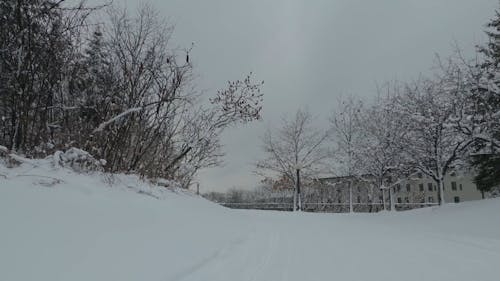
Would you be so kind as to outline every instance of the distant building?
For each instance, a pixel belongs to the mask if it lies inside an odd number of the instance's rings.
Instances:
[[[406,198],[418,199],[413,197],[416,193],[420,203],[433,203],[438,202],[438,188],[435,182],[431,178],[423,176],[420,173],[417,177],[403,182],[395,186],[395,198],[397,203],[401,203],[406,201]],[[482,199],[482,194],[473,182],[471,176],[465,175],[456,175],[454,172],[445,177],[444,184],[444,199],[446,203],[458,203],[464,201],[469,201]]]
[[[396,209],[400,210],[411,209],[420,207],[433,205],[438,203],[438,187],[434,180],[419,173],[411,178],[392,185],[393,196]],[[373,185],[371,181],[372,177],[368,175],[361,178],[352,179],[352,198],[355,212],[374,212],[384,209],[383,202],[385,201],[386,209],[390,209],[390,199],[388,189],[384,192]],[[307,198],[308,193],[316,194],[321,192],[329,204],[331,211],[345,212],[349,210],[349,198],[350,196],[348,186],[349,178],[345,177],[328,177],[318,179],[315,184],[305,190],[305,195]],[[444,186],[444,198],[446,203],[457,203],[465,201],[478,200],[482,198],[482,194],[473,182],[471,176],[452,173],[445,177]],[[312,197],[321,198],[321,196],[309,196],[312,200]],[[303,202],[312,202],[305,198]],[[322,203],[326,200],[322,198]]]

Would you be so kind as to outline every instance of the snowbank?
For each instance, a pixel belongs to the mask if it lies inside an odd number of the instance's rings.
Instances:
[[[189,271],[193,264],[199,263],[211,256],[220,246],[246,232],[244,222],[234,222],[234,232],[225,219],[229,214],[228,210],[182,190],[150,185],[131,175],[108,175],[101,173],[81,174],[67,168],[53,166],[50,159],[32,161],[12,169],[0,164],[0,217],[0,280],[170,280],[181,271]],[[229,237],[219,235],[222,228]]]
[[[315,214],[234,210],[226,209],[186,192],[171,190],[145,183],[136,177],[125,175],[110,176],[97,172],[87,175],[78,173],[63,167],[54,167],[46,159],[23,164],[11,170],[0,163],[0,218],[0,280],[51,280],[159,280],[245,280],[437,280],[499,280],[497,266],[500,256],[500,199],[494,199],[398,213],[368,214]]]

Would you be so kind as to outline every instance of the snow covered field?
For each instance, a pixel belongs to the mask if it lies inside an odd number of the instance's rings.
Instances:
[[[65,169],[54,170],[46,165],[26,165],[12,170],[0,165],[0,216],[0,280],[35,280],[39,281],[74,280],[166,280],[242,281],[261,280],[273,281],[288,280],[428,280],[445,281],[500,280],[500,201],[495,199],[399,213],[359,214],[320,214],[233,210],[224,208],[187,193],[161,190],[146,186],[137,179],[129,176],[117,176],[112,187],[98,174],[91,176],[80,175]]]

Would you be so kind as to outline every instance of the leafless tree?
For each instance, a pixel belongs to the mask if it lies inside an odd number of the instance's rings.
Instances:
[[[262,105],[261,82],[254,83],[250,74],[241,80],[229,81],[226,89],[219,90],[208,102],[203,103],[196,88],[189,57],[194,46],[183,50],[171,44],[170,39],[174,29],[150,6],[142,5],[134,15],[124,9],[113,6],[107,7],[106,19],[97,23],[87,18],[95,9],[79,4],[72,6],[64,1],[24,1],[0,0],[0,39],[0,80],[0,143],[29,156],[44,156],[58,150],[66,150],[72,147],[84,149],[99,159],[106,159],[106,171],[136,173],[146,177],[174,179],[187,187],[199,169],[219,164],[222,153],[219,137],[226,128],[260,119]]]
[[[405,87],[404,93],[396,98],[393,105],[398,119],[402,121],[407,132],[400,140],[400,146],[410,164],[417,170],[432,178],[438,187],[439,204],[445,203],[444,196],[444,177],[458,165],[474,140],[457,131],[456,122],[462,104],[459,97],[455,95],[455,88],[450,86],[448,81],[435,76],[435,79],[422,79]]]
[[[392,210],[394,210],[394,199],[393,197],[395,185],[388,180],[392,178],[404,178],[409,175],[408,166],[401,154],[403,150],[400,144],[400,140],[404,138],[407,133],[406,127],[403,119],[398,118],[394,111],[394,107],[391,103],[392,97],[399,94],[401,90],[402,84],[397,82],[393,82],[385,85],[378,90],[378,97],[375,102],[361,114],[360,124],[361,128],[364,132],[364,138],[363,143],[359,148],[358,153],[362,163],[362,168],[363,174],[369,175],[368,180],[372,182],[375,188],[378,190],[382,189],[382,197],[384,210],[386,208],[386,204],[385,200],[386,196],[385,191],[389,189],[389,198]],[[370,196],[369,201],[373,202],[373,196]],[[370,195],[375,193],[369,192]]]
[[[331,155],[333,162],[330,170],[337,176],[341,177],[345,177],[348,181],[350,212],[353,212],[353,184],[363,177],[363,164],[360,155],[360,151],[363,146],[365,138],[365,132],[361,125],[361,117],[363,113],[363,105],[361,101],[357,100],[351,95],[345,99],[339,101],[338,107],[332,115],[330,119],[331,129],[331,138],[333,142],[333,150]]]
[[[294,210],[302,208],[302,200],[300,192],[300,178],[307,180],[311,179],[319,173],[323,168],[328,155],[325,145],[328,137],[328,133],[315,128],[313,123],[313,119],[310,113],[304,110],[298,110],[291,120],[285,117],[280,128],[276,130],[268,129],[263,138],[263,147],[267,157],[257,163],[257,173],[261,175],[266,175],[270,172],[279,177],[285,177],[295,185],[294,200]]]
[[[61,139],[58,121],[65,116],[65,94],[64,82],[69,79],[71,65],[74,57],[78,55],[80,31],[85,24],[88,13],[94,9],[85,6],[84,2],[39,0],[27,1],[4,0],[0,2],[0,111],[1,117],[0,126],[1,136],[0,141],[11,149],[25,154],[29,156],[42,156],[55,145],[54,138]]]

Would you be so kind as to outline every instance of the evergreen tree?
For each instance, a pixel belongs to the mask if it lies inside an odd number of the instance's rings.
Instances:
[[[500,62],[500,12],[496,11],[495,18],[488,23],[486,33],[489,39],[487,44],[479,48],[479,52],[484,56],[484,61],[479,66],[481,74],[479,90],[479,94],[475,97],[477,105],[476,109],[480,111],[481,118],[480,121],[486,133],[479,138],[476,148],[476,152],[472,157],[472,165],[477,170],[477,174],[474,180],[478,187],[482,192],[488,191],[494,187],[500,185],[500,72],[499,68]]]
[[[480,52],[485,55],[485,61],[482,67],[490,68],[494,71],[489,74],[494,74],[500,62],[500,12],[495,10],[495,18],[490,21],[487,25],[488,30],[485,31],[489,39],[489,41],[486,45],[479,48]]]
[[[77,146],[87,150],[96,156],[100,156],[99,146],[92,138],[92,131],[101,123],[112,117],[117,101],[116,93],[117,83],[115,77],[107,44],[100,27],[97,27],[91,35],[83,52],[78,53],[72,64],[72,73],[68,89],[68,94],[74,114],[69,118],[65,120],[72,125],[67,127],[69,134]]]

